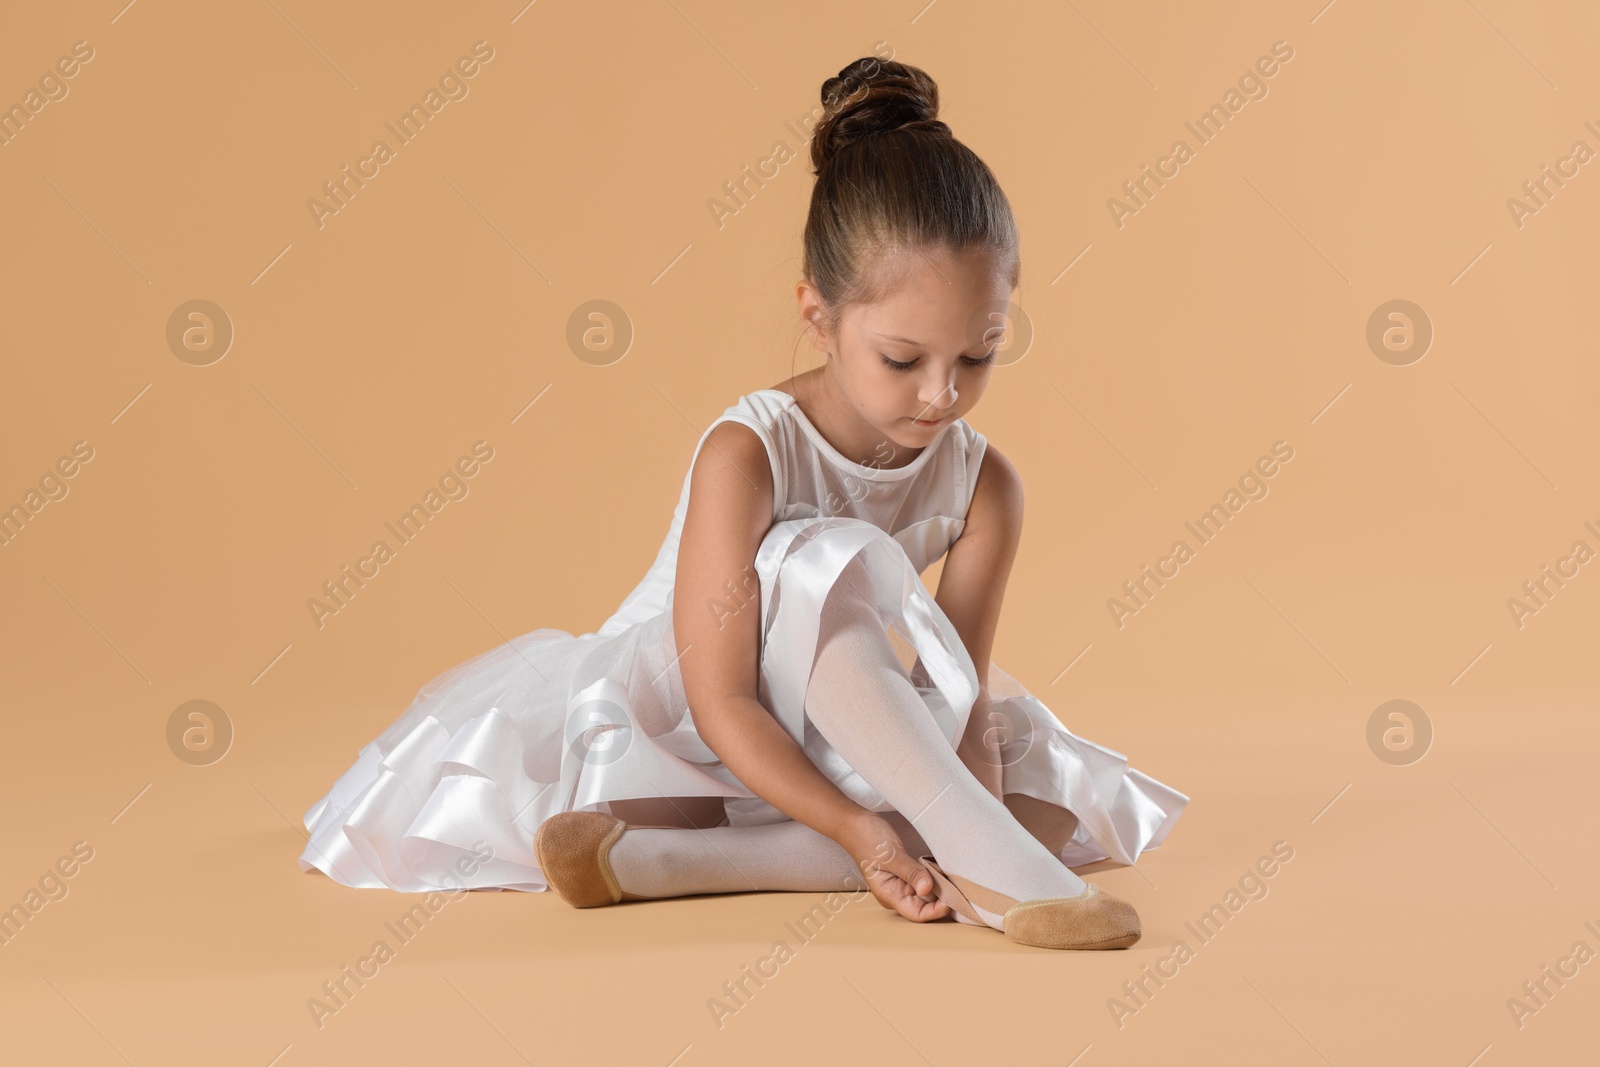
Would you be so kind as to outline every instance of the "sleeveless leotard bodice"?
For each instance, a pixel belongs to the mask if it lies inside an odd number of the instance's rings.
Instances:
[[[649,571],[597,633],[604,637],[663,612],[674,584],[679,541],[688,506],[694,461],[712,428],[727,420],[750,426],[765,446],[773,476],[773,523],[799,518],[838,516],[865,520],[887,532],[903,547],[919,574],[943,556],[963,530],[987,439],[960,418],[944,426],[911,462],[895,468],[857,463],[840,454],[811,423],[791,394],[777,389],[764,389],[745,395],[708,426],[694,452],[667,535]],[[892,444],[884,443],[882,455],[892,459]]]

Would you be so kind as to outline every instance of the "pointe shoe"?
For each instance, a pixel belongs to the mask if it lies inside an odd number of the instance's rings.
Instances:
[[[608,859],[609,850],[629,825],[622,820],[599,811],[568,811],[550,816],[540,825],[533,842],[540,868],[546,880],[567,903],[577,909],[615,904],[623,899],[623,892]]]
[[[1004,935],[1014,943],[1044,948],[1090,950],[1130,947],[1142,937],[1139,917],[1131,904],[1101,889],[1097,883],[1087,882],[1085,891],[1074,897],[1048,898],[1022,902],[944,870],[929,855],[919,858],[934,879],[936,895],[956,912],[977,924],[989,926],[977,908],[1001,917]]]

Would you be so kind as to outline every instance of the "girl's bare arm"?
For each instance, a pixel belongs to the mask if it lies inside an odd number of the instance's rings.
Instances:
[[[987,680],[989,663],[1007,581],[1020,543],[1024,506],[1021,478],[1010,462],[991,445],[986,450],[963,531],[951,547],[944,562],[935,599],[955,627],[977,670],[980,690],[957,751],[969,768],[996,796],[1000,796],[1002,764],[992,745],[1001,725],[990,720]]]
[[[760,702],[757,695],[760,598],[753,558],[771,523],[774,487],[765,448],[752,429],[729,421],[714,427],[701,449],[692,474],[690,495],[678,552],[672,621],[688,706],[699,735],[741,782],[784,814],[836,840],[847,834],[867,811],[844,795],[817,767]]]

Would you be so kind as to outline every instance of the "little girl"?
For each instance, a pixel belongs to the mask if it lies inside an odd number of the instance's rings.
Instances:
[[[739,399],[700,438],[665,540],[649,572],[596,634],[537,629],[437,676],[304,816],[311,838],[299,862],[347,885],[415,892],[452,888],[552,889],[576,908],[708,892],[862,890],[913,922],[948,919],[998,930],[1019,944],[1078,949],[1124,948],[1141,936],[1135,909],[1069,869],[1106,858],[1128,865],[1167,837],[1189,798],[1130,767],[1120,754],[1071,734],[1041,702],[989,660],[1005,585],[1019,542],[1024,497],[1017,470],[964,419],[985,392],[997,357],[993,324],[1020,282],[1018,236],[1008,201],[987,166],[937,118],[937,85],[918,67],[865,57],[826,81],[810,154],[816,175],[805,232],[799,314],[825,365]],[[936,596],[918,576],[943,557]],[[908,669],[889,634],[892,628],[917,655]]]

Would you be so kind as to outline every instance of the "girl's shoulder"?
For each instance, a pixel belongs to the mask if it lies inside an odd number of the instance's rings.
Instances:
[[[793,411],[799,404],[791,392],[773,387],[755,390],[740,396],[724,410],[718,421],[730,421],[772,430],[781,422],[791,420]]]

